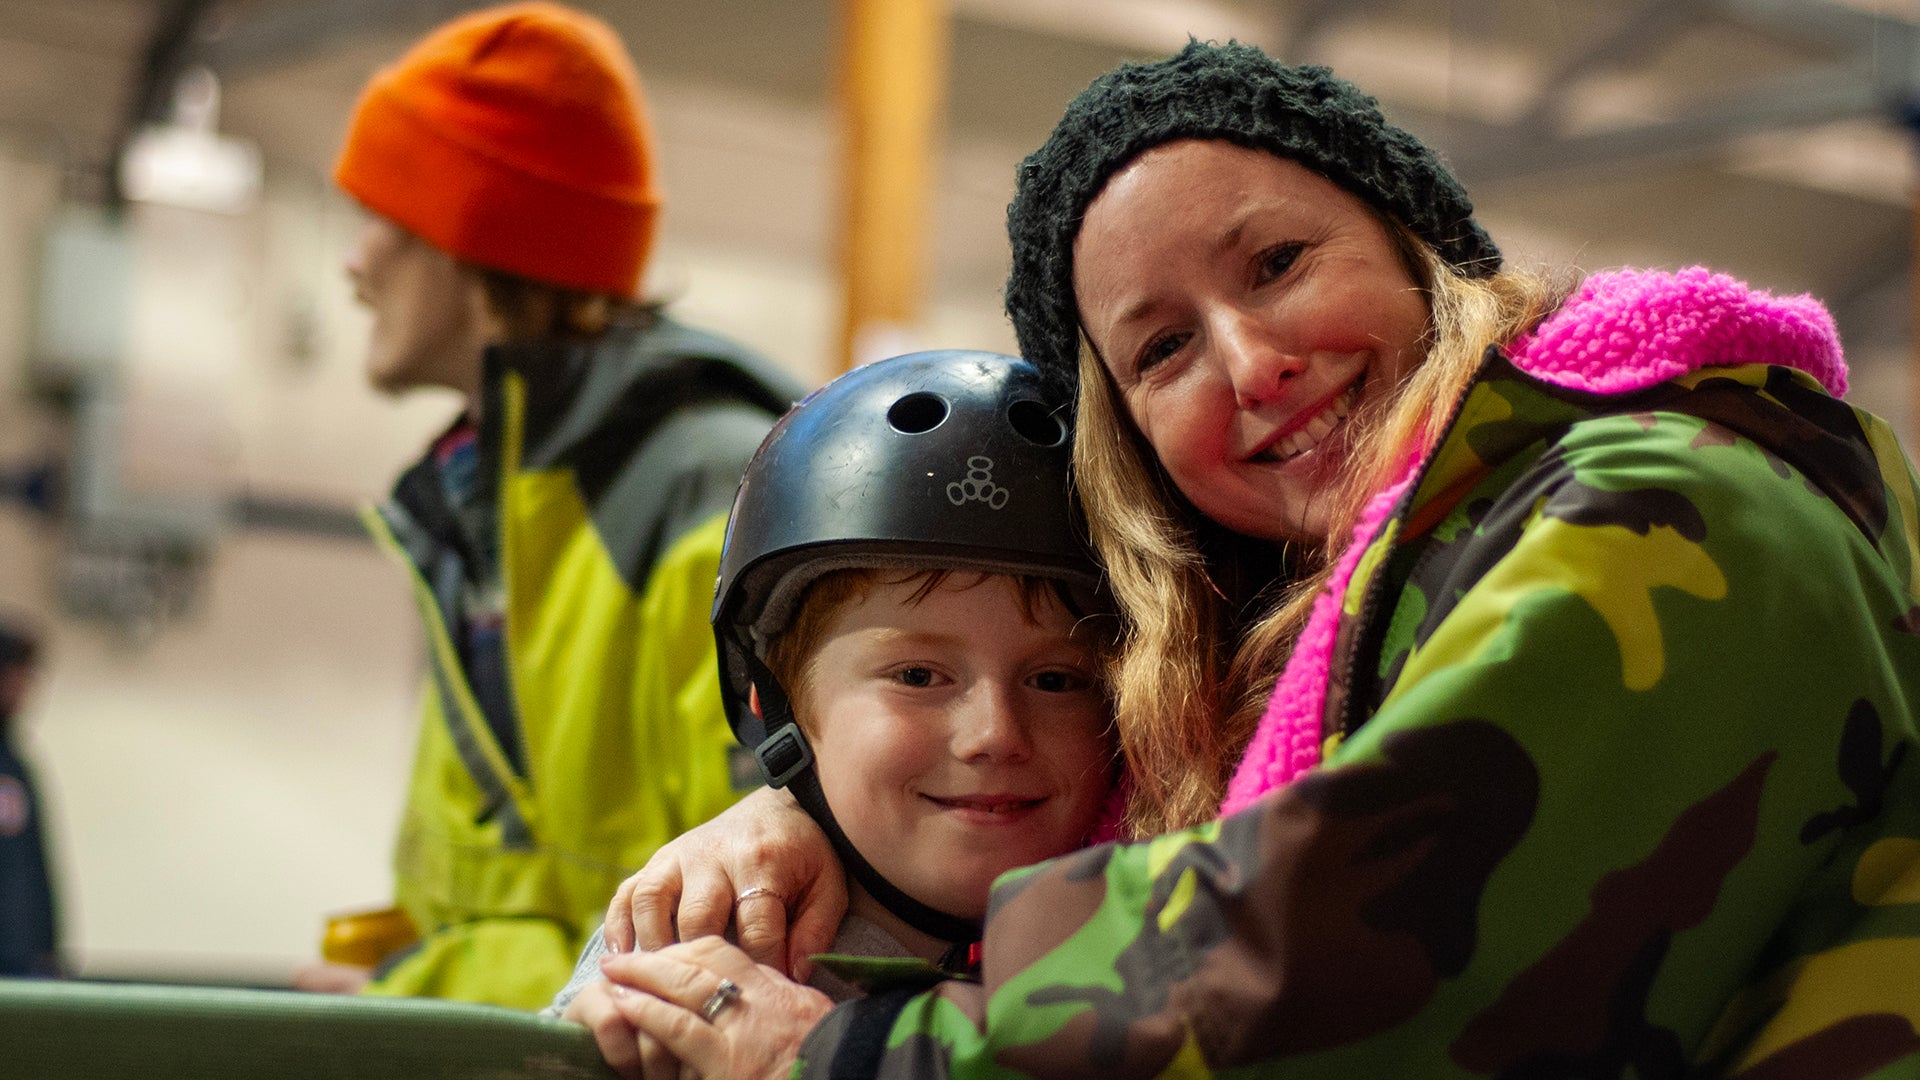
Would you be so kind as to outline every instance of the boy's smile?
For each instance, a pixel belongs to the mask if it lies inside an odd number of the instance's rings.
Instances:
[[[1073,632],[1076,619],[1048,595],[1035,602],[1030,620],[1013,579],[959,572],[926,593],[921,577],[895,583],[882,575],[835,613],[807,666],[799,710],[811,734],[819,776],[829,804],[851,841],[885,878],[926,904],[969,918],[983,915],[991,881],[1002,872],[1074,850],[1085,843],[1109,791],[1113,752],[1094,648]]]
[[[1029,797],[1003,795],[965,796],[947,798],[931,795],[922,796],[945,810],[963,816],[959,819],[973,824],[990,827],[1024,822],[1030,813],[1046,802],[1047,796]]]

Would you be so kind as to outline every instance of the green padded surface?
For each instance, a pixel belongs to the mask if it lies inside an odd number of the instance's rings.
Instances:
[[[118,984],[0,979],[0,1074],[11,1080],[45,1077],[72,1080],[279,1078],[473,1080],[603,1080],[610,1075],[585,1029],[515,1010],[465,1003],[144,984]]]

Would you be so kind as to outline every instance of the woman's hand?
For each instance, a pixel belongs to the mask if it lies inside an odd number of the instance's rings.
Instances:
[[[832,1001],[817,990],[792,981],[719,937],[705,937],[654,952],[634,952],[603,957],[602,969],[613,986],[606,998],[630,1026],[659,1043],[676,1062],[658,1066],[652,1057],[645,1062],[645,1080],[675,1080],[685,1072],[709,1080],[782,1080],[789,1075],[804,1037],[832,1007]]]
[[[713,820],[685,833],[658,850],[642,870],[622,883],[614,895],[605,922],[605,937],[611,951],[658,950],[678,940],[723,934],[731,921],[737,926],[737,942],[755,960],[804,980],[810,972],[809,955],[829,950],[847,906],[844,873],[823,832],[785,790],[762,789],[751,794]]]
[[[635,1027],[615,1004],[616,998],[632,994],[626,987],[602,979],[583,988],[562,1012],[562,1019],[588,1028],[608,1065],[625,1080],[674,1080],[679,1074],[679,1062],[664,1046]]]

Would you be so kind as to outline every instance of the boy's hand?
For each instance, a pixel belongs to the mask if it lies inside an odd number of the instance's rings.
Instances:
[[[623,882],[614,895],[605,922],[605,935],[610,951],[657,950],[677,941],[722,934],[735,923],[738,943],[754,960],[801,980],[810,974],[809,955],[829,951],[848,903],[843,870],[823,832],[785,790],[763,789],[753,792],[712,821],[691,830],[659,849],[640,872]]]
[[[655,952],[637,952],[603,957],[602,970],[619,986],[608,998],[627,1023],[659,1042],[674,1058],[673,1072],[656,1073],[652,1058],[646,1062],[646,1080],[678,1080],[682,1070],[701,1077],[731,1080],[784,1080],[789,1074],[805,1036],[832,1007],[831,1000],[813,988],[790,981],[768,966],[756,964],[746,953],[716,937],[705,937]]]

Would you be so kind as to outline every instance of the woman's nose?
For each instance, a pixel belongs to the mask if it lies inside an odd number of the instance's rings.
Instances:
[[[1285,395],[1292,379],[1305,368],[1305,359],[1283,346],[1274,332],[1254,314],[1234,313],[1221,319],[1214,335],[1214,344],[1239,407],[1246,408],[1276,400]]]

